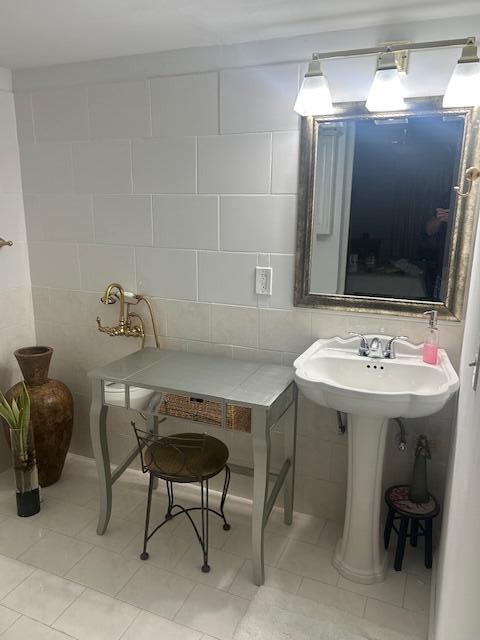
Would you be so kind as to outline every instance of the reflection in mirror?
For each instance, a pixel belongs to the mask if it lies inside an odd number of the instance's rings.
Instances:
[[[453,187],[457,184],[464,135],[465,115],[450,113],[425,115],[411,115],[380,119],[370,118],[318,121],[317,131],[310,260],[310,292],[316,294],[339,294],[424,301],[444,301],[446,293],[455,204]]]

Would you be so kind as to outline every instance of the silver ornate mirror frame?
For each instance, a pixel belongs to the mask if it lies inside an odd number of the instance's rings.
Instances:
[[[352,119],[390,118],[396,116],[454,114],[465,116],[464,136],[457,184],[462,188],[465,184],[464,175],[469,166],[480,167],[480,108],[442,109],[442,98],[422,98],[407,101],[409,106],[408,111],[371,114],[361,102],[338,104],[335,115],[308,117],[303,117],[301,125],[298,203],[294,298],[294,306],[321,308],[339,311],[414,316],[435,307],[441,318],[461,321],[467,282],[469,277],[480,182],[473,186],[472,193],[468,198],[456,197],[454,222],[451,239],[447,286],[445,300],[440,302],[410,300],[336,294],[310,293],[310,277],[315,159],[318,122]]]

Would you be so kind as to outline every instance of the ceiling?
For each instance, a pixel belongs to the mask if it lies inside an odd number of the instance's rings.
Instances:
[[[336,0],[190,0],[0,0],[0,66],[14,69],[200,46],[227,44],[382,24],[478,14],[478,0]]]

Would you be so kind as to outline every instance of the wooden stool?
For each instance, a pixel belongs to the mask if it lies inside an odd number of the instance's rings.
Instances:
[[[398,534],[398,539],[394,563],[395,571],[401,571],[407,537],[410,538],[411,547],[416,547],[419,536],[425,536],[425,567],[432,568],[432,520],[440,513],[440,507],[435,497],[429,494],[429,501],[425,503],[414,503],[409,498],[409,485],[397,485],[389,488],[385,494],[385,501],[389,508],[384,533],[384,546],[388,550],[392,529]],[[395,525],[395,520],[400,520],[399,529]]]

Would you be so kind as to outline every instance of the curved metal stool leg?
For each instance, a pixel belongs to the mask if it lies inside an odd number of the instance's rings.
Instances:
[[[210,572],[210,567],[208,563],[208,527],[209,511],[208,490],[209,492],[208,483],[208,478],[205,483],[206,492],[204,496],[204,482],[201,480],[201,508],[202,530],[202,541],[203,559],[204,561],[201,569],[204,574]]]
[[[174,495],[173,484],[172,482],[167,480],[166,483],[167,489],[168,503],[167,512],[165,515],[165,519],[168,520],[172,519],[172,515],[171,511],[174,504]]]
[[[223,530],[227,531],[231,529],[231,525],[227,521],[224,512],[224,506],[228,492],[231,474],[230,468],[225,464],[225,478],[220,505],[220,510],[221,516],[224,521]]]
[[[154,477],[150,472],[149,480],[149,484],[147,504],[146,518],[145,522],[144,543],[143,550],[140,556],[141,560],[146,560],[149,558],[149,554],[147,552],[147,545],[149,537],[148,533],[149,527],[151,507],[152,494],[154,483]]]

